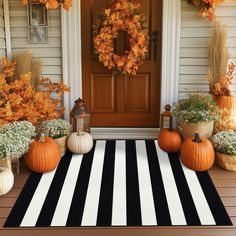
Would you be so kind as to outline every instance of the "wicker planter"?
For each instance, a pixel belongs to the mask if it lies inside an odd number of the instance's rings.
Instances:
[[[9,159],[5,159],[7,160],[0,160],[0,167],[6,167],[11,169],[11,160]]]
[[[180,122],[179,124],[179,128],[180,132],[182,135],[183,139],[186,139],[190,137],[193,137],[195,133],[199,133],[201,137],[210,138],[212,137],[213,129],[214,125],[214,121],[211,121],[207,122],[202,122],[198,124],[194,124],[185,122]]]
[[[67,150],[67,140],[68,136],[63,136],[63,137],[56,139],[54,139],[57,144],[58,147],[62,158],[63,155],[64,156]]]
[[[216,160],[220,167],[222,167],[224,169],[231,171],[236,171],[236,155],[229,155],[221,153],[220,153],[216,151],[215,154],[216,152]]]

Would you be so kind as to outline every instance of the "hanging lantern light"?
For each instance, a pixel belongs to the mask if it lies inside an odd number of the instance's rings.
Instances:
[[[91,115],[90,114],[87,110],[85,103],[80,97],[79,99],[75,101],[75,104],[71,112],[70,113],[70,120],[72,125],[73,131],[74,132],[82,131],[90,133],[90,119]]]

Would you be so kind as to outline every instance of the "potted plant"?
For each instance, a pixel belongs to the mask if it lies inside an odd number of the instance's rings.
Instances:
[[[217,106],[216,101],[215,103],[210,95],[193,94],[189,94],[187,98],[180,101],[179,103],[175,104],[174,110],[173,112],[174,116],[178,119],[179,127],[180,130],[184,139],[194,136],[195,133],[199,133],[201,137],[209,138],[212,136],[213,130],[214,121],[218,120],[220,117],[220,112]]]
[[[223,168],[227,170],[236,171],[236,132],[231,130],[227,131],[222,131],[216,134],[212,137],[212,142],[216,152],[216,159],[218,164]]]
[[[27,150],[32,138],[36,136],[35,128],[30,122],[26,121],[19,121],[21,122],[16,122],[10,123],[3,125],[0,129],[0,166],[5,167],[11,168],[11,160],[14,159],[14,160],[19,158],[24,155],[24,154]]]
[[[40,130],[47,136],[54,139],[56,142],[60,151],[62,157],[63,156],[64,156],[66,152],[67,148],[67,139],[70,134],[72,130],[71,124],[68,122],[62,119],[52,119],[54,120],[50,120],[42,122],[41,127],[40,125]]]
[[[13,172],[12,174],[10,160],[18,159],[24,155],[28,150],[29,146],[31,142],[31,138],[35,136],[35,129],[32,124],[26,121],[21,122],[16,122],[2,126],[0,130],[0,161],[1,165],[0,170],[0,195],[6,194],[12,188],[14,181]]]

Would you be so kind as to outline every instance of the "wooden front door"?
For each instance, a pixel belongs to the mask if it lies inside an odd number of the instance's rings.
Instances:
[[[105,68],[98,60],[93,49],[93,35],[92,26],[95,22],[102,8],[109,6],[109,0],[82,0],[81,4],[82,18],[82,65],[83,77],[82,81],[83,85],[83,98],[92,114],[92,127],[159,127],[160,95],[161,61],[161,38],[162,16],[162,0],[135,0],[135,2],[140,2],[142,6],[140,11],[145,15],[149,31],[150,41],[149,50],[146,62],[139,69],[137,75],[125,77],[120,75],[116,76],[112,76],[112,72]],[[116,53],[121,54],[129,47],[128,43],[128,36],[125,32],[121,32],[115,42],[115,46]]]

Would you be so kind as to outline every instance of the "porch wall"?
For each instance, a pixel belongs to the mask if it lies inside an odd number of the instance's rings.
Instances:
[[[180,55],[180,63],[179,86],[179,97],[182,98],[189,92],[198,91],[208,91],[208,87],[207,82],[205,78],[207,72],[208,64],[208,39],[210,35],[212,27],[212,23],[207,20],[200,17],[198,12],[195,7],[188,4],[186,0],[182,0],[181,28]],[[236,4],[230,3],[225,3],[218,7],[216,13],[220,21],[225,23],[228,27],[229,33],[228,41],[229,45],[229,50],[231,54],[230,63],[232,60],[236,65]],[[236,76],[232,87],[233,92],[236,93]]]
[[[24,50],[30,50],[33,54],[34,58],[35,57],[41,58],[43,62],[43,76],[51,78],[54,81],[62,81],[62,71],[61,34],[61,16],[60,9],[52,10],[48,10],[49,18],[49,42],[45,44],[32,44],[28,43],[28,27],[27,19],[28,21],[27,12],[27,6],[22,6],[19,0],[9,0],[10,22],[11,41],[12,47],[12,54]]]
[[[6,55],[6,51],[5,36],[4,24],[3,9],[3,0],[0,0],[0,57],[5,57]]]

